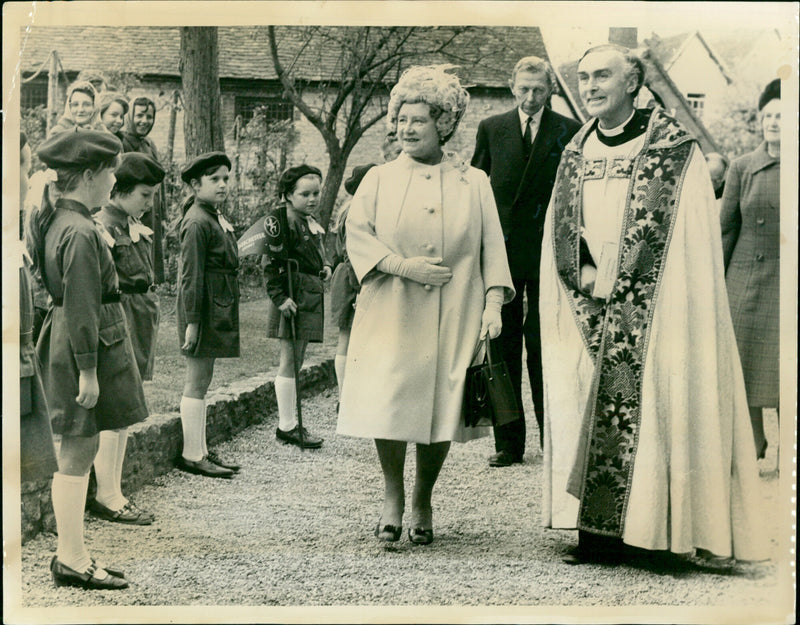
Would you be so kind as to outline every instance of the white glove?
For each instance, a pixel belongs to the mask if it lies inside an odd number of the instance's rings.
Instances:
[[[442,258],[436,258],[420,256],[406,259],[394,254],[390,254],[383,258],[376,266],[379,271],[399,276],[426,285],[441,286],[449,282],[452,276],[451,269],[441,266]]]
[[[504,291],[503,287],[491,287],[487,293],[479,338],[483,341],[487,336],[491,339],[495,339],[500,335],[502,328],[502,321],[501,312],[504,296]]]

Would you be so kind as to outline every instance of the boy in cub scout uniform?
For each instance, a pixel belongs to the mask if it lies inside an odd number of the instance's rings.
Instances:
[[[154,194],[166,174],[159,164],[144,154],[133,152],[122,155],[115,171],[116,182],[111,194],[111,202],[93,217],[114,258],[125,315],[138,369],[143,380],[151,380],[159,318],[158,297],[151,290],[154,280],[152,262],[152,230],[140,222],[140,216],[152,206]],[[140,509],[121,493],[121,477],[127,442],[127,428],[101,432],[98,452],[94,464],[97,486],[96,497],[89,502],[89,509],[98,517],[115,522],[138,525],[147,525],[153,523],[154,515]]]
[[[586,51],[578,66],[578,83],[582,100],[592,117],[563,151],[546,220],[541,271],[540,308],[545,390],[544,495],[543,515],[546,527],[579,529],[578,548],[564,558],[570,564],[664,551],[749,560],[761,560],[767,553],[758,516],[759,480],[742,374],[725,289],[721,235],[709,171],[696,140],[663,109],[636,110],[633,102],[644,81],[644,65],[630,50],[606,44]]]
[[[323,282],[330,279],[332,271],[322,240],[325,231],[315,219],[322,183],[322,173],[315,167],[303,164],[285,170],[278,181],[278,202],[265,218],[265,233],[268,244],[262,262],[267,283],[267,337],[280,339],[280,363],[274,385],[278,404],[279,420],[276,437],[280,441],[303,448],[316,449],[322,447],[323,439],[313,435],[300,424],[296,416],[297,401],[295,372],[301,369],[307,344],[311,342],[322,342],[324,330]],[[287,262],[292,264],[292,282],[291,289],[288,281]],[[294,338],[291,327],[294,323]]]

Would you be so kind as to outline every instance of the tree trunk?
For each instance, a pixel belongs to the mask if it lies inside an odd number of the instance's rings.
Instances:
[[[329,222],[342,181],[344,177],[347,159],[347,155],[330,155],[329,166],[320,196],[319,204],[320,208],[320,223],[327,229],[329,229]]]
[[[221,95],[219,81],[217,27],[181,27],[180,67],[184,99],[184,128],[185,152],[187,161],[202,153],[212,151],[224,151],[224,140],[221,115]]]

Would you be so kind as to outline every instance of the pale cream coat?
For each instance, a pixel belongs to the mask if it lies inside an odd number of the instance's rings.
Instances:
[[[397,440],[426,444],[447,441],[465,441],[487,434],[487,428],[464,428],[461,411],[465,375],[478,340],[487,289],[494,286],[505,287],[507,302],[514,294],[503,237],[492,192],[486,175],[451,156],[438,165],[419,164],[403,154],[396,160],[369,170],[352,201],[347,221],[347,250],[362,289],[357,301],[342,392],[337,433],[351,436]],[[441,257],[454,276],[443,287],[428,287],[407,279],[379,272],[374,268],[381,259],[392,253],[407,258],[418,256]]]

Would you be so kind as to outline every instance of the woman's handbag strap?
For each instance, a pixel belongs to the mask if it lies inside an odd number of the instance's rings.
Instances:
[[[470,362],[474,362],[475,358],[478,354],[482,345],[485,344],[486,348],[485,354],[490,366],[494,363],[493,362],[491,345],[491,341],[487,338],[481,339],[479,338],[474,349],[472,358]]]

